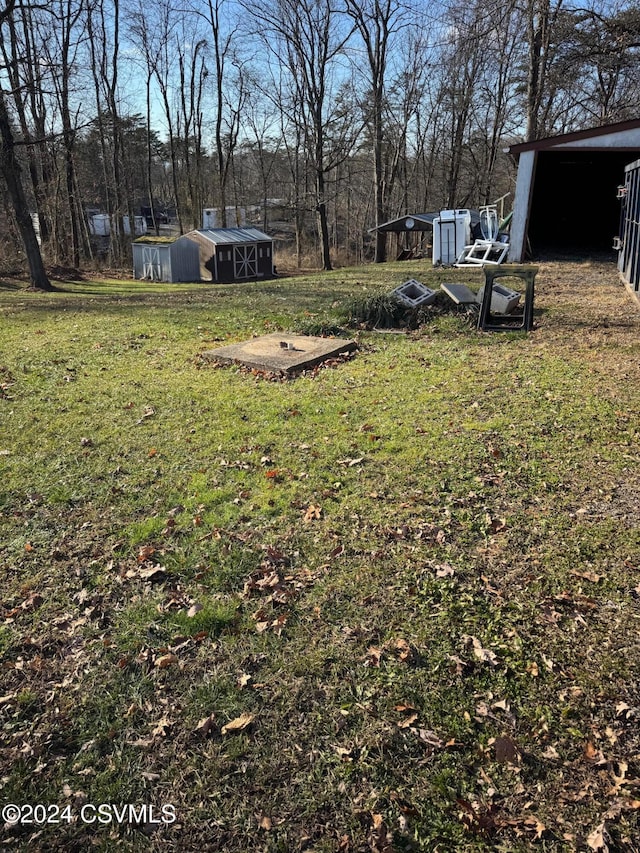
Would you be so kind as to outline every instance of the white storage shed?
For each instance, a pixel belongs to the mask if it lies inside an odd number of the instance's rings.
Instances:
[[[153,281],[172,282],[196,282],[201,281],[199,248],[197,244],[185,236],[179,237],[143,237],[132,242],[134,278]]]

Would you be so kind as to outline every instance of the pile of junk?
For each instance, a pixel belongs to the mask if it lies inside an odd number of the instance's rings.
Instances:
[[[499,219],[496,205],[488,205],[480,208],[477,212],[465,209],[442,210],[433,220],[433,266],[478,267],[501,264],[507,257],[509,249],[509,235],[506,229],[510,223],[512,213],[503,219]]]

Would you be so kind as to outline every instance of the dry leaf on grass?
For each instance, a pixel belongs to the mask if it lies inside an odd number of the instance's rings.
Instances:
[[[169,653],[160,656],[156,659],[154,664],[157,668],[164,669],[178,663],[179,661],[178,657],[175,654]]]
[[[365,662],[365,666],[376,667],[380,667],[380,663],[383,655],[383,649],[381,648],[370,646],[367,651],[367,656]]]
[[[479,640],[475,637],[466,637],[465,640],[472,642],[474,655],[481,661],[488,663],[493,666],[498,666],[498,659],[496,655],[492,650],[484,648]]]
[[[418,713],[414,713],[402,719],[397,722],[397,726],[400,728],[408,728],[414,724],[418,718]]]
[[[589,581],[593,583],[598,583],[602,579],[602,575],[598,575],[597,573],[589,571],[581,571],[573,570],[569,573],[572,575]]]
[[[238,717],[234,719],[221,728],[222,735],[239,732],[244,730],[252,723],[255,718],[255,715],[247,713],[243,713]]]
[[[381,814],[371,814],[372,822],[372,827],[370,831],[369,838],[370,850],[374,853],[393,853],[393,838],[388,831]]]
[[[161,737],[166,737],[169,731],[175,722],[165,715],[158,721],[152,732],[152,738]]]
[[[320,519],[322,511],[322,507],[312,504],[310,504],[304,512],[303,518],[304,522],[308,523],[312,521]]]
[[[496,761],[502,764],[517,764],[518,762],[520,753],[517,745],[510,737],[495,737],[494,746]]]
[[[416,656],[414,651],[408,641],[400,637],[395,643],[395,649],[396,655],[399,661],[407,663],[414,661]]]
[[[205,737],[212,733],[215,729],[215,716],[216,715],[212,714],[200,720],[194,730],[194,733]]]
[[[604,821],[592,831],[587,838],[587,844],[592,851],[596,851],[596,853],[609,853],[609,847],[606,840],[607,834]]]

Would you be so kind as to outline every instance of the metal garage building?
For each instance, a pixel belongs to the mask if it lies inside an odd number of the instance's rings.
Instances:
[[[640,157],[640,118],[627,121],[511,146],[509,152],[518,158],[518,171],[510,238],[509,261],[521,262],[528,251],[535,257],[551,252],[574,253],[580,255],[612,250],[615,237],[620,235],[621,204],[617,188],[625,183],[625,167]]]

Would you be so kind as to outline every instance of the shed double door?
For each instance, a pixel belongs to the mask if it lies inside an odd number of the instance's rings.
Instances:
[[[618,263],[618,267],[622,276],[629,285],[636,291],[640,291],[640,159],[625,168],[625,180],[621,221],[621,236]]]
[[[160,250],[156,247],[150,247],[144,246],[142,254],[143,269],[142,278],[146,280],[159,281],[162,279],[162,271],[160,259]]]
[[[258,273],[257,256],[257,247],[254,243],[253,245],[244,245],[234,246],[233,254],[234,262],[234,279],[252,278],[256,277]]]

